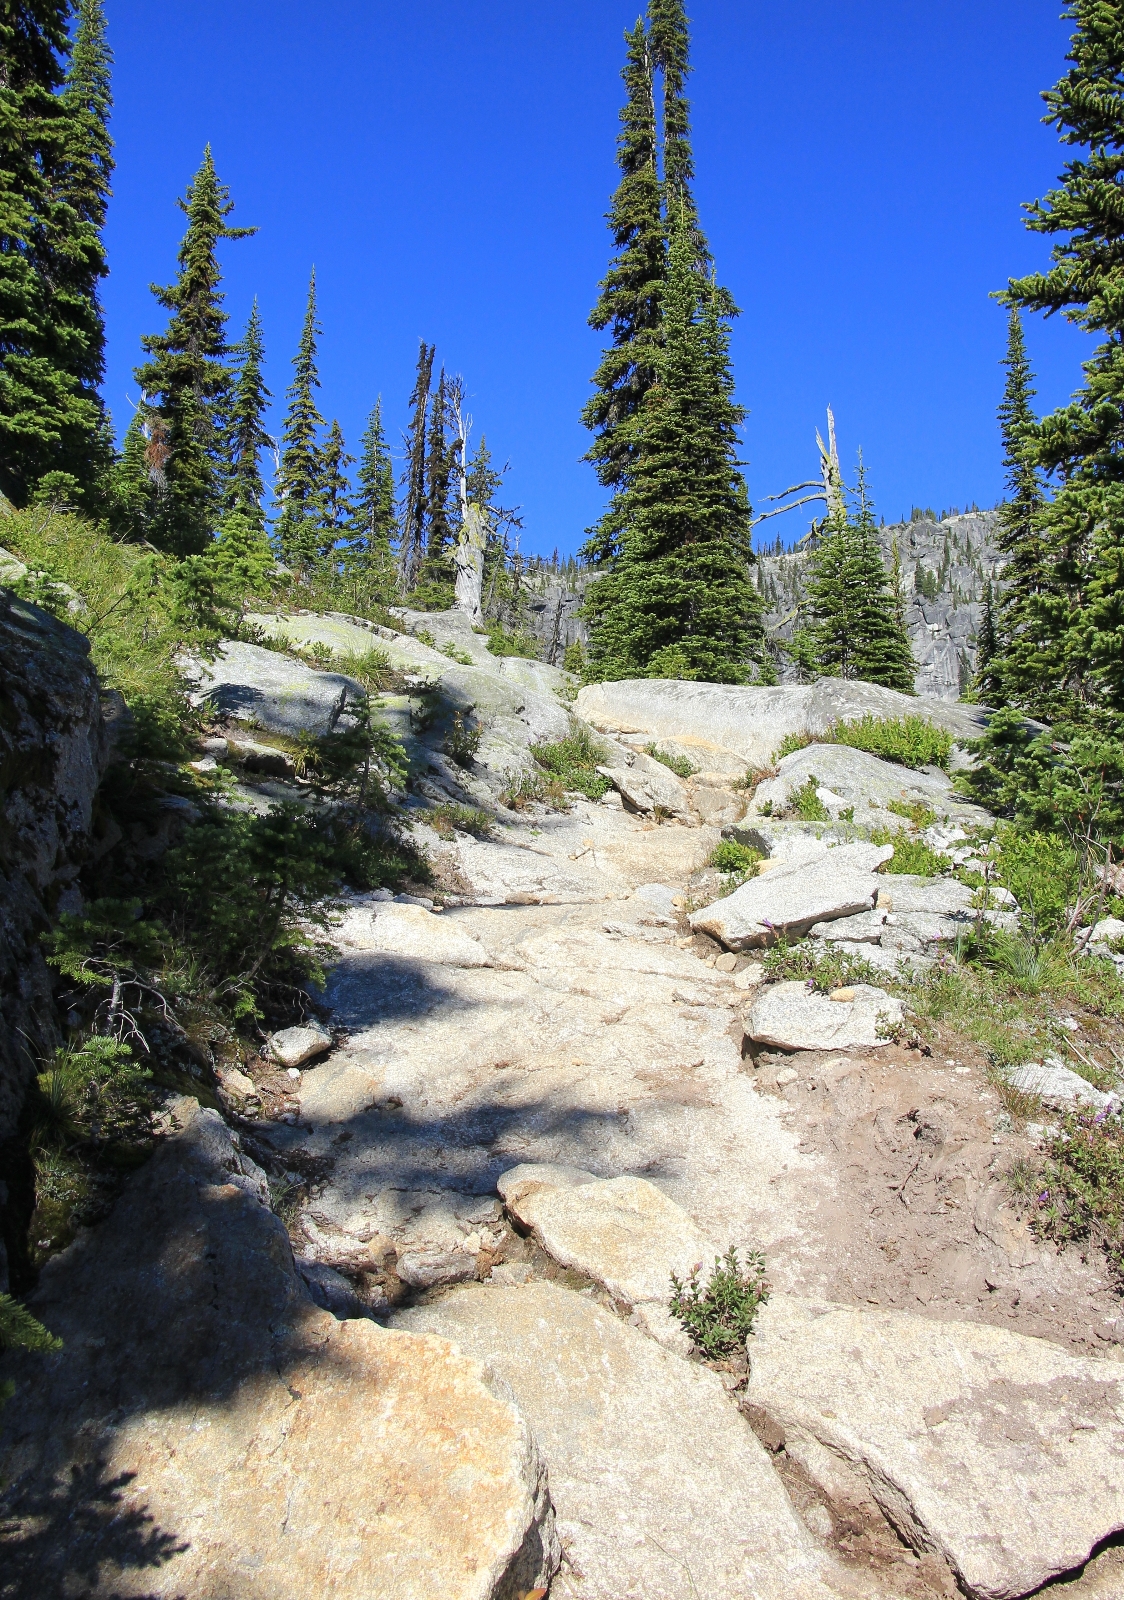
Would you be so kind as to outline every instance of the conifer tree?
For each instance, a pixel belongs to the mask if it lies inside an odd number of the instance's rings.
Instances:
[[[726,328],[715,297],[698,274],[689,219],[681,207],[674,231],[665,300],[665,343],[657,359],[657,379],[629,426],[634,452],[619,499],[622,531],[618,558],[590,587],[585,608],[591,623],[591,652],[596,671],[602,677],[665,676],[731,682],[745,681],[763,652],[762,603],[750,572],[753,559],[748,498],[737,460],[737,429],[745,414],[734,400]]]
[[[1003,691],[997,661],[999,647],[993,579],[989,577],[985,582],[982,602],[981,619],[976,642],[976,665],[970,687],[970,698],[996,708],[1002,704]]]
[[[598,332],[610,328],[612,340],[593,378],[597,391],[583,409],[582,421],[598,435],[586,458],[593,463],[603,486],[616,487],[622,482],[629,449],[623,424],[636,414],[653,380],[661,330],[661,298],[666,271],[666,242],[657,159],[657,134],[651,59],[645,27],[640,20],[625,36],[628,54],[622,75],[627,93],[616,157],[622,175],[608,217],[616,255],[601,285],[599,299],[588,320]],[[595,559],[607,559],[614,549],[614,524],[606,518],[588,550]]]
[[[1119,5],[1105,0],[1073,0],[1067,15],[1077,23],[1068,57],[1071,69],[1047,95],[1047,122],[1056,125],[1062,142],[1087,152],[1068,161],[1058,187],[1028,207],[1027,227],[1055,239],[1050,270],[1010,281],[1002,298],[1011,308],[1061,314],[1084,331],[1106,336],[1084,367],[1085,381],[1070,403],[1040,421],[1025,447],[1028,461],[1061,477],[1059,491],[1033,519],[1032,555],[1043,580],[1028,611],[1026,665],[1036,640],[1039,646],[1039,685],[1017,675],[1011,680],[1011,703],[1048,719],[1104,713],[1114,718],[1124,715],[1124,361],[1124,303],[1119,295],[1120,258],[1118,198],[1124,175],[1124,36]],[[999,624],[1006,688],[1008,679],[1005,614]]]
[[[403,479],[404,494],[399,557],[399,587],[403,594],[409,593],[415,585],[424,555],[427,502],[426,463],[427,422],[435,347],[421,340],[414,388],[410,397],[411,418],[406,438],[406,467]]]
[[[426,533],[425,556],[420,568],[415,589],[416,603],[425,609],[446,609],[452,605],[454,580],[453,549],[456,533],[450,500],[454,455],[448,436],[449,414],[448,383],[442,369],[430,406],[426,466]]]
[[[104,328],[97,288],[107,269],[101,236],[110,171],[108,54],[99,4],[80,0],[78,30],[69,74],[68,4],[61,0],[19,0],[0,13],[0,352],[0,490],[20,506],[35,494],[81,499],[95,491],[107,465],[104,409],[98,391],[104,364]]]
[[[323,466],[317,431],[325,424],[315,402],[314,390],[319,387],[317,364],[317,338],[321,331],[317,321],[316,298],[316,269],[311,272],[305,317],[296,355],[293,360],[294,378],[287,392],[288,405],[281,437],[281,452],[275,492],[280,505],[275,530],[283,562],[299,571],[309,571],[319,554],[322,511],[321,500]]]
[[[263,498],[265,493],[261,462],[262,452],[273,449],[273,441],[263,423],[271,395],[265,384],[263,370],[265,352],[260,315],[255,297],[243,338],[230,350],[234,360],[234,374],[230,392],[230,408],[226,428],[225,446],[227,475],[225,498],[228,509],[239,509],[256,522],[264,526]]]
[[[152,486],[147,459],[147,440],[143,407],[136,407],[124,438],[121,455],[114,468],[111,481],[111,517],[114,528],[128,539],[140,540],[146,537],[146,521],[150,505]]]
[[[222,308],[221,276],[216,253],[218,242],[252,236],[255,228],[230,228],[226,221],[234,206],[217,175],[209,144],[201,165],[179,205],[188,217],[188,227],[178,254],[179,274],[174,285],[152,288],[159,303],[171,313],[166,332],[141,339],[151,359],[136,370],[150,432],[148,455],[155,491],[147,523],[147,537],[160,548],[181,557],[206,551],[221,517],[224,470],[222,426],[230,382],[225,333],[227,317]]]
[[[355,463],[355,458],[347,452],[341,426],[334,418],[321,451],[322,472],[319,497],[322,529],[321,555],[329,555],[352,528],[354,514],[347,468]]]
[[[361,442],[357,476],[358,488],[351,534],[344,565],[351,581],[369,602],[390,603],[395,585],[393,544],[397,536],[393,466],[384,433],[380,397],[371,413]]]

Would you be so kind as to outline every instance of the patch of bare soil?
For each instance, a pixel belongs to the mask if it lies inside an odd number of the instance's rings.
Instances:
[[[1124,1303],[1114,1289],[1098,1249],[1061,1251],[1036,1238],[1004,1179],[1018,1157],[1034,1156],[1036,1147],[1024,1128],[1013,1127],[986,1075],[986,1061],[976,1046],[942,1029],[933,1039],[931,1057],[896,1044],[864,1054],[763,1054],[745,1063],[759,1090],[785,1102],[802,1150],[821,1154],[834,1177],[833,1193],[800,1228],[799,1256],[780,1251],[770,1267],[789,1287],[847,1303],[898,1308],[933,1318],[987,1322],[1060,1343],[1074,1352],[1124,1360]]]

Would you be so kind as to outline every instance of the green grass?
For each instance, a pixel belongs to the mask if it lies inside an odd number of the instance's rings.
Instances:
[[[886,808],[892,813],[910,821],[920,832],[930,827],[937,821],[937,814],[923,801],[910,802],[902,801],[889,801]]]
[[[829,993],[836,988],[859,984],[885,986],[887,975],[864,959],[829,947],[825,941],[805,939],[792,944],[782,940],[765,952],[763,959],[767,981],[807,981],[818,993]]]
[[[661,750],[656,743],[649,743],[645,748],[647,754],[671,770],[682,779],[687,779],[694,775],[697,770],[686,758]]]
[[[712,1273],[705,1284],[700,1283],[699,1268],[695,1268],[685,1283],[672,1273],[669,1310],[680,1322],[700,1352],[709,1360],[721,1360],[742,1352],[751,1333],[759,1310],[769,1299],[770,1289],[765,1277],[765,1258],[759,1252],[747,1252],[743,1266],[735,1248],[731,1246],[723,1256],[715,1257]]]
[[[574,721],[570,736],[563,740],[531,746],[531,753],[538,766],[557,787],[560,792],[577,792],[592,800],[597,800],[608,791],[612,784],[597,771],[597,766],[604,758],[603,750],[596,738],[584,724]]]
[[[1036,1233],[1062,1246],[1091,1240],[1102,1248],[1118,1288],[1124,1291],[1124,1124],[1120,1117],[1082,1112],[1066,1116],[1061,1133],[1052,1140],[1036,1178],[1032,1217]]]

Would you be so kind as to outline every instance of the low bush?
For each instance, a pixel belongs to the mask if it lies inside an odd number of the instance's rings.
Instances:
[[[451,726],[445,740],[445,751],[455,763],[463,768],[468,769],[473,765],[482,739],[482,729],[468,722],[462,713],[456,712],[453,716]]]
[[[682,779],[687,779],[694,775],[697,770],[686,758],[661,750],[656,743],[650,743],[645,747],[647,754],[671,770]]]
[[[53,1353],[63,1349],[63,1341],[52,1335],[27,1309],[23,1304],[5,1293],[0,1293],[0,1350],[19,1348],[41,1353]],[[0,1383],[0,1405],[12,1397],[15,1387],[11,1380],[5,1380]]]
[[[872,843],[893,845],[893,856],[878,869],[882,874],[904,874],[934,877],[947,873],[951,865],[949,858],[935,851],[921,839],[911,837],[904,830],[874,829],[871,834]]]
[[[713,850],[709,859],[709,864],[724,874],[736,874],[745,879],[755,874],[759,863],[763,859],[760,851],[732,840],[721,840]]]
[[[579,793],[592,800],[600,799],[612,785],[596,769],[604,757],[602,747],[585,724],[573,721],[571,735],[564,740],[531,746],[531,754],[538,765],[561,790]]]
[[[785,814],[807,821],[831,821],[830,813],[818,795],[819,782],[814,775],[810,775],[800,788],[790,792]]]
[[[680,1322],[700,1352],[709,1360],[721,1360],[742,1351],[754,1325],[760,1307],[769,1300],[770,1288],[765,1277],[765,1257],[757,1252],[747,1252],[744,1267],[734,1246],[723,1255],[715,1258],[713,1269],[705,1284],[700,1282],[700,1267],[695,1267],[685,1284],[672,1273],[669,1310]]]
[[[811,735],[799,733],[792,733],[785,736],[781,744],[773,754],[772,761],[774,766],[787,756],[809,746],[814,742],[831,742],[830,736],[814,739]]]
[[[487,646],[491,654],[498,657],[520,657],[530,659],[540,659],[540,651],[538,641],[522,629],[509,634],[499,622],[490,625],[487,638]]]
[[[917,715],[883,719],[867,715],[853,721],[837,724],[831,732],[835,743],[865,751],[886,760],[911,768],[934,765],[947,769],[953,744],[952,735]]]
[[[863,958],[830,947],[825,941],[810,939],[791,944],[782,940],[765,952],[763,960],[767,981],[806,981],[816,992],[829,993],[835,989],[856,984],[884,985],[886,975]]]
[[[930,827],[937,821],[937,813],[923,802],[889,801],[886,808],[892,813],[909,821],[920,831]]]
[[[1124,1288],[1124,1123],[1119,1116],[1081,1112],[1067,1115],[1061,1132],[1051,1141],[1039,1176],[1032,1221],[1037,1233],[1063,1247],[1070,1242],[1093,1241],[1102,1248],[1119,1287]]]
[[[563,784],[559,779],[541,771],[509,773],[499,796],[500,803],[510,810],[523,811],[533,804],[543,804],[557,810],[564,810],[567,804]]]
[[[467,833],[481,839],[490,837],[493,829],[492,819],[481,809],[449,803],[437,806],[424,813],[424,821],[443,838],[452,839],[455,832]]]

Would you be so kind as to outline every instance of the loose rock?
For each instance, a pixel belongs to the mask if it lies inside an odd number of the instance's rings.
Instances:
[[[690,915],[691,928],[710,935],[735,951],[772,944],[779,935],[800,936],[816,924],[871,911],[879,885],[873,870],[892,855],[892,847],[860,843],[842,845],[810,860],[778,866],[766,875],[750,880],[733,893]]]
[[[746,1036],[758,1045],[788,1050],[829,1050],[854,1047],[871,1048],[889,1044],[888,1032],[903,1019],[902,1003],[880,989],[865,985],[855,985],[852,1000],[834,999],[811,990],[801,982],[786,982],[766,987],[754,1001],[745,1019]]]
[[[316,1025],[303,1025],[282,1030],[273,1035],[270,1041],[270,1053],[284,1067],[300,1067],[305,1062],[330,1049],[332,1044],[331,1036],[326,1030]]]
[[[1063,1111],[1086,1107],[1096,1110],[1119,1111],[1122,1104],[1120,1094],[1103,1092],[1054,1058],[1047,1058],[1046,1062],[1025,1064],[1011,1069],[1007,1074],[1008,1082],[1015,1088],[1037,1096],[1050,1108]]]

